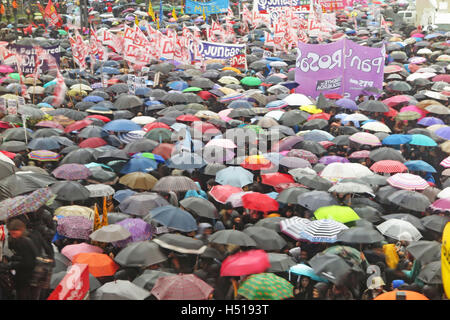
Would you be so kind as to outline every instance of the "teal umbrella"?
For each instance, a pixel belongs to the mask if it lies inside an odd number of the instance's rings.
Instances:
[[[405,166],[411,171],[419,171],[435,173],[437,172],[433,166],[432,166],[428,163],[422,160],[412,160],[404,163]]]
[[[408,144],[422,146],[433,147],[438,145],[433,139],[425,135],[421,134],[413,134],[412,136],[412,140]]]

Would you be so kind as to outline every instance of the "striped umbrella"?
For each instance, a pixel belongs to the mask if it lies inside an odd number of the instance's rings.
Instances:
[[[323,219],[319,220],[315,220],[309,223],[300,233],[300,239],[304,239],[313,242],[324,242],[333,243],[337,241],[337,235],[343,230],[349,229],[348,227],[341,223],[330,219]]]
[[[166,176],[157,181],[151,191],[158,192],[170,192],[168,191],[181,192],[191,190],[199,190],[199,188],[195,182],[191,179],[187,177],[183,176]]]
[[[440,165],[446,168],[450,168],[450,156],[444,159],[444,160],[440,162]]]
[[[301,218],[296,216],[292,217],[293,218],[282,220],[280,223],[280,230],[285,234],[296,240],[300,240],[300,234],[304,229],[311,221],[309,219]]]
[[[429,185],[428,182],[419,176],[408,173],[398,173],[388,178],[387,181],[391,186],[401,189],[406,190],[423,190],[430,186]]]
[[[220,98],[220,102],[222,103],[226,103],[230,102],[234,100],[243,99],[245,99],[245,95],[241,93],[237,92],[229,94],[228,94]]]
[[[56,161],[60,160],[61,156],[60,154],[47,150],[34,150],[28,154],[29,159],[33,160],[42,161]]]
[[[373,171],[379,173],[399,173],[406,172],[408,169],[404,164],[398,161],[392,160],[382,160],[374,163],[370,168]]]

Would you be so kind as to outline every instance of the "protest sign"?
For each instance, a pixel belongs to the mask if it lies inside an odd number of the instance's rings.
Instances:
[[[240,54],[243,49],[245,50],[245,44],[236,44],[216,43],[203,41],[199,41],[198,50],[200,55],[205,59],[219,59],[228,60],[236,55]],[[194,52],[193,43],[192,41],[189,47],[191,55],[192,60],[194,60]]]
[[[229,1],[227,0],[216,0],[205,2],[201,2],[189,0],[186,0],[185,11],[186,14],[196,14],[200,15],[204,13],[207,15],[222,13],[228,13]]]
[[[88,293],[90,285],[89,278],[89,270],[87,264],[75,264],[70,266],[65,276],[64,277],[55,289],[46,300],[83,300]]]
[[[256,10],[263,14],[268,14],[270,18],[271,23],[276,21],[283,16],[287,16],[290,11],[293,10],[295,14],[307,13],[310,10],[311,0],[254,0],[253,5],[254,10]],[[302,18],[306,18],[303,15]]]
[[[18,104],[17,100],[13,99],[8,99],[7,102],[7,113],[10,115],[17,115],[17,108]]]
[[[375,48],[365,47],[355,43],[347,39],[343,39],[334,43],[317,45],[307,44],[300,42],[298,43],[295,81],[300,84],[296,89],[296,93],[301,93],[315,98],[321,93],[337,93],[349,98],[355,98],[360,95],[363,89],[367,87],[375,87],[381,89],[382,85],[384,68],[384,48]]]
[[[12,52],[19,54],[21,57],[21,69],[22,73],[27,74],[31,74],[35,72],[37,67],[39,68],[38,72],[45,73],[49,70],[48,61],[40,59],[40,65],[36,67],[36,49],[32,46],[20,45],[14,44],[10,44],[7,48]],[[60,46],[58,45],[47,47],[41,48],[47,53],[51,55],[55,58],[56,62],[59,67],[60,59]]]

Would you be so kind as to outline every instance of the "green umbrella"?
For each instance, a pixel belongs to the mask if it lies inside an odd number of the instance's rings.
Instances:
[[[420,113],[412,111],[405,111],[397,114],[395,118],[398,120],[415,120],[421,118],[422,116]]]
[[[263,133],[264,131],[260,126],[256,125],[248,125],[243,128],[248,129],[254,130],[257,133]]]
[[[334,206],[328,206],[322,207],[318,209],[313,213],[318,220],[323,219],[331,219],[342,223],[346,223],[360,219],[354,210],[350,207],[333,205]]]
[[[281,300],[293,297],[293,285],[286,280],[272,273],[261,273],[257,274],[254,274],[248,277],[241,285],[238,290],[238,294],[250,300]]]
[[[171,137],[172,133],[170,130],[163,128],[157,128],[150,131],[143,136],[146,138],[161,143],[165,142],[170,143],[171,141]]]
[[[13,79],[18,80],[20,81],[20,77],[19,73],[10,73],[8,76]]]
[[[65,30],[61,29],[59,29],[58,32],[60,35],[67,35],[68,34]]]
[[[197,92],[202,91],[202,89],[198,87],[189,87],[185,89],[181,92],[187,93],[185,92]]]
[[[241,84],[249,86],[259,86],[262,82],[259,78],[255,77],[244,77],[241,81],[240,80]]]

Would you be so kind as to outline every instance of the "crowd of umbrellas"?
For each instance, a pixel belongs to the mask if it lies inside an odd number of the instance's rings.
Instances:
[[[440,299],[444,297],[441,273],[441,241],[450,211],[450,33],[437,30],[426,32],[412,28],[392,29],[389,35],[382,29],[365,25],[367,6],[357,5],[359,26],[356,31],[346,19],[348,10],[338,11],[339,27],[332,39],[344,37],[373,46],[385,41],[387,53],[383,91],[371,87],[358,102],[338,95],[320,95],[316,100],[295,92],[295,51],[262,56],[268,50],[259,39],[265,28],[259,27],[239,38],[248,42],[248,70],[240,70],[216,61],[206,61],[206,69],[170,61],[155,61],[149,68],[149,80],[157,73],[161,78],[159,86],[148,85],[129,95],[128,76],[122,56],[112,55],[106,63],[95,65],[94,71],[67,68],[62,74],[69,90],[61,107],[52,106],[56,75],[48,73],[35,80],[26,76],[25,81],[32,99],[18,109],[18,115],[4,115],[0,122],[0,218],[4,221],[22,215],[31,215],[45,204],[52,211],[58,226],[54,241],[55,263],[50,286],[55,289],[71,264],[87,264],[89,268],[91,299],[169,300],[246,299],[291,299],[297,296],[303,277],[309,277],[311,284],[322,283],[333,293],[347,289],[354,299],[361,299],[363,292],[381,287],[367,286],[368,267],[381,261],[393,272],[382,280],[385,292],[377,299],[397,299],[390,286],[393,280],[402,279],[407,299]],[[112,19],[100,18],[107,6],[96,2],[96,12],[92,16],[108,27],[123,22],[134,23],[133,13],[142,9],[137,3],[113,8],[118,14]],[[0,70],[5,78],[0,89],[6,99],[18,99],[21,93],[20,76],[11,66],[1,65]],[[24,38],[16,43],[60,44],[63,55],[70,60],[71,48],[66,35],[60,31],[60,39]],[[170,27],[180,31],[183,23],[201,26],[197,16],[183,16],[177,22],[166,16],[160,30]],[[100,71],[106,75],[108,87],[102,87]],[[434,290],[433,296],[422,290],[425,286]],[[256,149],[265,141],[264,152]],[[22,114],[28,119],[23,129]]]

